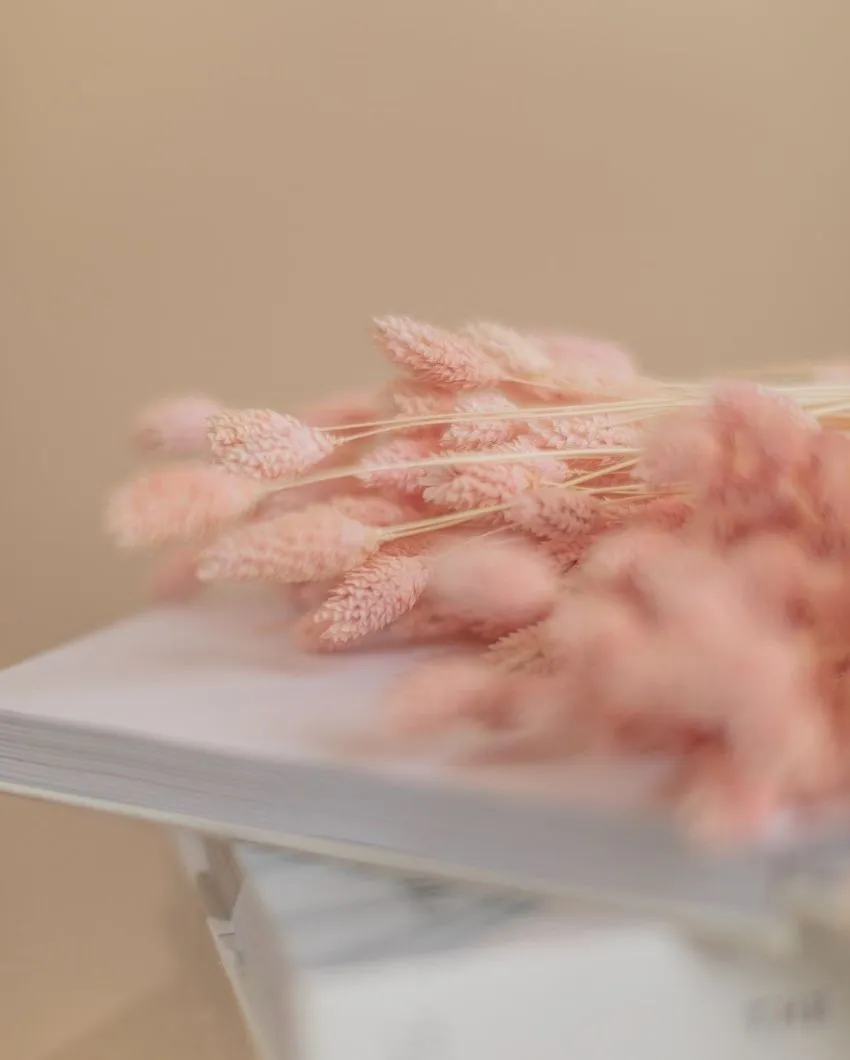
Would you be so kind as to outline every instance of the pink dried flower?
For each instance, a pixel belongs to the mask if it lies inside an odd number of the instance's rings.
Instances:
[[[565,448],[636,447],[641,441],[641,430],[633,423],[620,423],[613,414],[558,416],[551,418],[533,418],[528,421],[528,435],[544,448],[561,449]]]
[[[469,622],[456,615],[448,613],[433,601],[423,598],[408,612],[384,631],[387,645],[419,645],[480,640],[481,638],[471,627]]]
[[[421,517],[417,508],[409,504],[375,493],[333,496],[329,502],[345,515],[360,522],[377,527],[387,527],[415,520]]]
[[[418,733],[440,730],[463,721],[479,724],[488,722],[494,713],[498,713],[502,679],[498,671],[475,658],[460,656],[430,662],[411,670],[392,689],[386,705],[391,726],[397,732]]]
[[[301,474],[328,456],[338,444],[333,437],[309,426],[294,418],[268,410],[249,410],[222,411],[211,419],[209,432],[213,455],[219,462],[233,470],[260,480],[286,479]]]
[[[142,473],[115,491],[107,506],[107,526],[110,533],[122,547],[131,548],[157,546],[172,541],[201,538],[225,524],[248,513],[256,503],[258,495],[256,485],[221,468],[199,464],[181,464],[162,467]]]
[[[358,480],[370,488],[382,490],[390,489],[400,491],[407,494],[418,494],[421,490],[421,483],[425,469],[401,467],[394,470],[380,470],[388,466],[420,462],[435,455],[432,444],[426,440],[411,438],[399,438],[378,446],[360,460],[357,475]]]
[[[601,519],[601,503],[595,496],[567,487],[550,486],[523,493],[514,498],[505,513],[505,519],[516,527],[542,538],[574,539],[581,538],[597,530]]]
[[[538,334],[531,337],[537,342],[553,363],[559,377],[580,388],[593,389],[603,389],[609,386],[633,382],[637,376],[637,368],[630,353],[616,344],[603,340],[570,335]]]
[[[332,500],[338,493],[340,483],[332,481],[280,488],[263,494],[253,513],[255,519],[266,519]]]
[[[517,418],[469,420],[459,420],[446,428],[442,436],[442,445],[453,450],[470,450],[491,448],[512,441],[520,431],[526,428],[527,421],[522,420],[519,407],[499,392],[483,392],[463,395],[456,401],[454,411],[461,413],[516,413]]]
[[[379,394],[373,389],[362,389],[335,395],[312,403],[303,410],[300,418],[303,423],[314,428],[333,428],[372,421],[379,417]]]
[[[197,571],[202,581],[265,581],[281,583],[295,583],[326,579],[340,575],[363,562],[380,546],[380,531],[349,518],[330,505],[319,505],[266,521],[244,526],[224,536],[203,551]]]
[[[455,389],[475,389],[497,385],[504,377],[503,371],[470,340],[440,329],[402,317],[388,317],[374,321],[378,344],[393,363],[405,369],[421,382],[433,386]]]
[[[154,601],[160,603],[180,603],[193,597],[202,587],[197,575],[198,550],[194,548],[177,548],[168,553],[157,562],[151,581],[151,596]]]
[[[634,471],[634,477],[654,489],[663,489],[675,486],[697,487],[715,479],[721,466],[722,450],[720,439],[708,418],[702,412],[696,413],[692,410],[678,411],[668,414],[651,424],[645,435],[643,454]]]
[[[541,347],[533,340],[511,329],[495,323],[479,322],[465,326],[462,334],[474,340],[483,351],[510,374],[526,378],[546,378],[552,374],[553,363]]]
[[[420,558],[378,554],[359,567],[350,571],[317,610],[313,618],[320,640],[326,644],[336,647],[358,640],[383,629],[411,610],[423,592],[428,580],[427,568]]]
[[[531,458],[527,461],[511,460],[504,462],[461,463],[456,467],[435,468],[428,477],[429,484],[422,490],[422,497],[430,503],[454,511],[470,511],[477,508],[504,504],[527,491],[536,489],[544,482],[557,482],[565,477],[565,465],[553,457],[549,459]],[[540,452],[519,441],[496,447],[489,452],[503,452],[507,455],[522,452]]]
[[[548,612],[555,600],[557,579],[555,570],[538,551],[521,540],[507,541],[484,537],[465,544],[434,552],[429,561],[430,574],[429,595],[442,609],[470,621],[482,621],[514,628],[539,620]]]
[[[546,674],[551,672],[553,662],[547,655],[547,645],[544,635],[545,622],[537,622],[512,631],[491,644],[483,658],[490,664],[498,667],[504,672],[520,671],[531,674]]]
[[[137,416],[132,432],[132,438],[135,445],[145,452],[163,456],[186,457],[206,454],[209,450],[208,429],[207,425],[210,418],[221,411],[221,405],[211,398],[199,394],[182,397],[169,398],[149,406]]]
[[[432,386],[422,384],[403,379],[391,381],[385,392],[390,406],[406,417],[419,417],[452,412],[456,401],[454,393],[436,389]]]

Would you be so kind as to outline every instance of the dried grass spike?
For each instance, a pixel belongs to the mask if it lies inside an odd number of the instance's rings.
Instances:
[[[551,359],[538,343],[514,330],[495,323],[477,322],[466,326],[462,333],[477,342],[484,352],[513,375],[535,378],[546,378],[552,374],[553,364]]]
[[[200,464],[170,465],[144,472],[117,489],[108,502],[106,516],[107,529],[120,546],[127,548],[155,547],[174,541],[189,541],[201,538],[249,512],[257,502],[258,492],[255,484],[221,468]]]
[[[297,419],[268,410],[225,410],[210,419],[209,432],[213,455],[221,464],[233,470],[260,480],[287,479],[302,473],[321,461],[333,451],[337,443],[333,437],[308,425]]]
[[[208,420],[221,411],[221,405],[211,398],[201,395],[190,395],[182,397],[168,398],[150,405],[139,413],[132,428],[132,440],[135,446],[144,452],[160,456],[187,457],[206,455],[209,451]]]
[[[330,505],[318,505],[304,510],[240,528],[224,536],[203,551],[197,571],[202,581],[264,581],[276,583],[298,583],[331,578],[343,574],[361,563],[379,547],[381,538],[378,530],[349,518]]]
[[[504,377],[504,372],[471,340],[429,325],[419,323],[407,317],[387,317],[374,321],[378,344],[393,363],[407,371],[421,382],[433,386],[454,389],[475,389],[497,385]]]
[[[420,558],[413,556],[385,555],[379,554],[359,567],[350,571],[315,613],[314,622],[321,627],[320,640],[334,646],[344,645],[381,630],[411,610],[425,589],[428,578],[427,568]]]

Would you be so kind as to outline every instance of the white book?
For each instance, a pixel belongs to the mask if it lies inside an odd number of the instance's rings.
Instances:
[[[271,850],[244,844],[214,844],[203,871],[222,886],[209,922],[261,1051],[268,1060],[515,1060],[518,1056],[547,1060],[572,1056],[603,1060],[717,1060],[838,1060],[850,1054],[850,981],[844,969],[807,950],[781,957],[706,948],[656,923],[595,914],[555,899]],[[187,857],[193,876],[204,859]],[[199,841],[185,837],[184,852]]]
[[[351,734],[379,731],[379,706],[389,682],[411,664],[414,652],[370,653],[316,657],[299,652],[287,640],[280,603],[270,599],[239,597],[150,612],[0,673],[0,788],[184,825],[219,834],[360,860],[427,869],[446,875],[513,884],[538,892],[576,896],[715,928],[781,934],[790,926],[778,896],[788,874],[815,874],[843,863],[850,852],[848,833],[814,836],[790,850],[760,850],[725,858],[691,849],[668,821],[640,804],[649,778],[643,768],[578,765],[565,762],[533,766],[465,766],[442,755],[354,753]]]

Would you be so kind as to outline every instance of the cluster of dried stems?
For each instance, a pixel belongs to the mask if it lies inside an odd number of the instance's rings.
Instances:
[[[204,397],[170,399],[142,412],[134,430],[136,444],[157,461],[115,492],[107,509],[110,532],[124,547],[168,547],[156,572],[155,593],[159,598],[182,599],[206,583],[262,581],[285,589],[298,613],[297,636],[311,650],[336,651],[389,643],[446,642],[453,650],[407,675],[389,705],[392,724],[411,733],[471,728],[513,755],[663,755],[679,764],[667,794],[692,832],[710,841],[734,841],[756,836],[779,811],[804,812],[842,794],[850,784],[850,444],[850,370],[841,364],[776,372],[772,381],[665,381],[641,376],[629,355],[613,344],[559,335],[524,335],[494,324],[474,324],[454,333],[399,317],[375,322],[376,342],[399,374],[381,390],[328,400],[296,417],[262,409],[232,410]]]

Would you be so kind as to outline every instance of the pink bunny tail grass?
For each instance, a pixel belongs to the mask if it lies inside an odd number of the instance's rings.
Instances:
[[[521,672],[530,674],[549,675],[552,671],[552,661],[547,656],[547,646],[544,636],[545,625],[542,621],[519,628],[505,635],[490,645],[483,657],[487,663],[498,668],[504,672]]]
[[[319,640],[324,646],[339,647],[364,638],[385,628],[412,609],[424,591],[428,580],[428,569],[419,557],[379,554],[348,573],[311,618]]]
[[[361,563],[377,550],[381,540],[379,531],[349,518],[330,505],[318,505],[313,507],[263,522],[243,526],[223,536],[203,551],[199,560],[198,573],[201,580],[226,582],[259,581],[278,583],[300,583],[337,577]]]
[[[422,497],[429,503],[457,513],[495,505],[502,505],[527,492],[539,488],[543,482],[557,482],[565,478],[566,470],[564,464],[553,456],[552,460],[539,458],[520,461],[469,463],[453,468],[449,467],[432,469],[424,481],[431,482],[422,489]],[[518,442],[492,448],[491,452],[503,451],[507,454],[530,450],[529,446]]]
[[[300,416],[301,422],[310,427],[324,429],[330,429],[340,426],[355,425],[376,419],[380,413],[380,395],[376,389],[362,389],[335,395],[313,402],[305,407]]]
[[[531,378],[546,378],[551,376],[554,367],[551,359],[535,341],[514,330],[495,323],[478,322],[467,325],[462,331],[462,335],[470,338],[494,361],[512,375]]]
[[[259,498],[255,484],[218,467],[201,464],[168,465],[144,472],[116,490],[108,503],[106,515],[107,530],[122,548],[136,548],[158,546],[173,541],[188,541],[201,538],[251,511]]]
[[[615,343],[578,336],[550,334],[537,334],[532,337],[553,362],[555,374],[582,389],[605,388],[635,381],[638,375],[636,364],[630,353]]]
[[[135,447],[144,452],[159,456],[188,457],[204,455],[209,452],[208,420],[221,411],[222,406],[211,398],[200,395],[166,399],[151,405],[141,411],[134,422],[131,436]]]
[[[381,470],[387,465],[403,464],[425,460],[435,455],[434,447],[429,441],[415,438],[395,438],[397,439],[375,447],[371,452],[360,459],[356,476],[361,483],[371,489],[378,490],[395,490],[403,493],[418,495],[421,491],[421,484],[427,469],[419,468],[403,468],[392,470]]]
[[[351,518],[371,526],[380,527],[388,527],[421,519],[421,512],[416,506],[391,499],[376,493],[364,493],[357,495],[339,495],[331,498],[330,503],[339,511]]]
[[[565,538],[571,540],[582,538],[598,529],[602,513],[602,504],[597,497],[564,487],[553,486],[541,488],[516,496],[504,514],[507,521],[518,528],[540,538]]]
[[[213,456],[224,466],[239,473],[260,480],[288,479],[306,471],[321,461],[333,451],[337,443],[332,437],[294,418],[268,410],[230,410],[219,413],[210,420],[209,433]]]
[[[642,431],[634,424],[618,422],[615,416],[606,414],[584,416],[529,419],[527,431],[529,438],[542,447],[556,450],[565,448],[636,447],[641,443]]]
[[[420,384],[407,380],[402,379],[393,381],[385,388],[385,399],[391,408],[408,417],[416,417],[449,413],[455,408],[455,394],[451,391],[442,390],[428,385]]]
[[[442,445],[451,450],[471,450],[492,448],[512,441],[527,428],[519,407],[502,394],[487,391],[462,395],[455,403],[454,411],[461,413],[487,413],[516,412],[516,418],[494,419],[484,419],[477,421],[458,420],[443,431]]]
[[[193,548],[177,548],[157,560],[150,582],[150,596],[155,603],[170,604],[188,601],[200,592],[202,585],[197,576],[198,549]]]
[[[506,374],[471,340],[429,325],[420,324],[409,318],[401,317],[386,317],[374,321],[376,338],[379,346],[391,362],[409,372],[416,380],[427,385],[458,390],[484,388],[498,385]]]
[[[392,731],[406,734],[442,731],[464,721],[474,724],[486,723],[499,715],[503,679],[498,671],[476,658],[459,656],[432,661],[412,669],[391,690],[386,703],[387,718]]]
[[[435,552],[430,559],[429,595],[441,609],[472,622],[482,621],[511,629],[536,621],[546,615],[556,601],[557,573],[549,562],[533,547],[519,540],[506,541],[485,537],[462,545]]]

